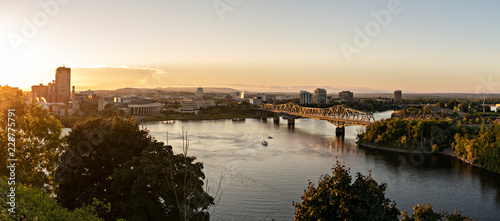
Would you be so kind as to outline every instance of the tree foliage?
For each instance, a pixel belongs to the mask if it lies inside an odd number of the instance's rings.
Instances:
[[[110,120],[95,118],[76,124],[66,138],[68,145],[61,157],[62,164],[57,171],[57,176],[59,185],[57,189],[57,200],[68,208],[76,208],[92,202],[94,198],[112,204],[109,212],[101,210],[97,213],[106,219],[129,218],[141,220],[156,220],[175,219],[180,217],[179,206],[175,203],[187,201],[190,203],[188,207],[190,217],[198,217],[208,218],[207,207],[213,203],[213,199],[202,189],[204,176],[201,163],[193,163],[194,159],[173,153],[171,147],[157,141],[150,136],[147,131],[139,128],[138,123],[130,119],[124,119],[117,116]],[[189,189],[181,189],[187,184],[179,179],[191,181]],[[180,196],[174,202],[172,196]],[[178,193],[183,190],[190,190],[186,193]]]
[[[488,129],[485,125],[487,119],[483,119],[481,129],[474,127],[467,127],[458,122],[447,119],[415,120],[396,119],[387,119],[378,121],[366,129],[366,131],[358,136],[359,142],[373,144],[381,146],[387,146],[407,150],[421,150],[438,152],[451,147],[458,156],[470,163],[476,163],[492,171],[500,172],[500,123],[493,123]],[[474,122],[479,123],[481,118],[476,118]],[[463,121],[467,121],[466,117]]]
[[[7,148],[8,136],[7,126],[8,118],[8,109],[14,109],[15,116],[11,117],[15,120],[15,146],[14,156],[9,156],[7,151],[0,152],[0,173],[3,177],[8,174],[7,159],[17,159],[15,167],[16,171],[16,181],[28,185],[40,187],[53,184],[53,175],[59,159],[59,153],[62,147],[62,141],[61,137],[62,127],[60,123],[44,109],[40,106],[34,103],[30,103],[25,101],[21,92],[6,86],[0,86],[0,145]]]
[[[319,179],[316,187],[310,181],[307,189],[301,198],[302,202],[298,203],[294,203],[295,209],[295,220],[397,220],[399,211],[396,207],[395,203],[390,204],[390,200],[385,197],[386,184],[379,185],[370,175],[364,176],[358,173],[356,179],[353,184],[349,169],[338,163],[332,170],[332,176],[326,174]]]
[[[434,212],[433,205],[429,203],[429,204],[425,205],[419,204],[413,208],[414,212],[411,216],[405,211],[402,212],[402,217],[401,221],[445,221],[443,220],[452,221],[466,221],[471,220],[469,216],[462,214],[462,211],[455,211],[449,214],[446,212],[441,211],[437,212]]]
[[[295,210],[295,220],[299,221],[334,220],[342,220],[351,221],[363,220],[367,221],[398,220],[399,211],[396,207],[395,201],[390,204],[390,199],[385,198],[386,183],[379,185],[370,175],[364,176],[357,172],[357,179],[353,182],[350,174],[350,170],[337,162],[336,166],[332,170],[332,176],[327,174],[320,177],[316,186],[310,181],[308,187],[301,198],[302,202],[298,203],[294,202]],[[417,204],[414,208],[414,212],[411,216],[405,211],[401,212],[402,221],[460,221],[471,220],[469,216],[463,215],[461,210],[450,213],[441,211],[437,212],[433,212],[433,207],[430,203],[426,205]]]
[[[95,213],[95,207],[100,204],[97,200],[93,204],[81,207],[71,211],[63,207],[52,199],[50,199],[48,194],[42,190],[38,188],[29,187],[19,183],[16,187],[16,204],[15,213],[11,213],[6,209],[10,207],[5,200],[0,201],[0,208],[2,208],[0,214],[0,220],[58,220],[62,221],[69,220],[80,220],[85,221],[96,220],[100,220]],[[4,179],[0,178],[0,184],[2,192],[2,197],[6,196],[7,194],[3,192],[11,187]]]

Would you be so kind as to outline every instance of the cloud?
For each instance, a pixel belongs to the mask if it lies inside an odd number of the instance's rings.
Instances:
[[[114,89],[126,87],[160,87],[166,85],[169,73],[162,69],[157,68],[145,67],[115,66],[99,65],[90,65],[92,66],[87,66],[72,68],[72,82],[77,86],[95,89]]]

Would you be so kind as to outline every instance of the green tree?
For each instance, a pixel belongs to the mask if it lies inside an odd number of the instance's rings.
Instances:
[[[182,154],[173,155],[171,146],[165,146],[161,143],[154,143],[138,157],[134,157],[132,160],[127,162],[122,169],[114,171],[112,189],[122,194],[117,205],[120,217],[125,217],[132,220],[209,220],[208,207],[213,204],[214,199],[204,191],[203,186],[204,175],[202,171],[203,167],[202,163],[193,163],[195,157],[186,157]],[[169,211],[166,213],[161,211]]]
[[[95,213],[95,208],[102,205],[102,204],[97,201],[90,205],[81,207],[71,211],[63,207],[49,197],[49,194],[40,189],[27,186],[19,183],[16,187],[16,204],[15,213],[10,213],[7,209],[11,207],[6,200],[0,200],[0,208],[3,208],[0,212],[0,220],[58,220],[62,221],[69,220],[80,220],[85,221],[96,220],[100,220]],[[6,180],[0,178],[0,186],[2,190],[7,190],[11,187]]]
[[[6,165],[8,165],[7,159],[18,159],[15,163],[15,173],[16,181],[21,183],[38,187],[43,187],[47,184],[53,186],[53,175],[59,159],[59,152],[62,147],[61,132],[62,134],[62,127],[60,123],[44,109],[39,105],[25,101],[21,92],[7,86],[0,86],[0,146],[7,147],[9,133],[15,136],[15,148],[13,157],[8,155],[7,148],[0,153],[0,175],[7,176],[10,172]],[[13,120],[11,126],[15,131],[7,131],[8,117],[8,109],[15,109],[14,115],[10,117]]]
[[[390,204],[390,200],[385,197],[386,184],[379,185],[370,175],[364,176],[358,173],[355,182],[351,183],[352,179],[349,169],[338,163],[333,169],[332,176],[327,174],[322,176],[318,181],[317,188],[310,181],[307,189],[301,198],[303,202],[293,204],[295,207],[295,220],[397,220],[399,211],[396,207],[395,203]]]
[[[172,200],[176,199],[175,203],[190,202],[188,206],[182,208],[190,211],[189,216],[199,220],[208,219],[207,207],[213,203],[213,199],[202,190],[204,176],[201,163],[193,163],[193,159],[180,155],[174,155],[170,146],[166,146],[152,138],[147,131],[139,128],[138,123],[130,119],[124,119],[117,116],[110,120],[94,118],[76,124],[66,138],[68,145],[61,157],[62,164],[57,170],[56,176],[59,184],[57,191],[57,200],[64,206],[71,209],[92,203],[94,198],[111,204],[111,211],[101,210],[97,211],[100,216],[109,219],[126,218],[130,216],[134,219],[159,220],[178,217],[184,218],[184,214]],[[180,185],[190,187],[188,192],[179,193],[182,189]],[[179,181],[189,180],[189,183]]]

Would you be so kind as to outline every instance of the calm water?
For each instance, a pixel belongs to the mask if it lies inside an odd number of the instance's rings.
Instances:
[[[363,128],[354,126],[346,128],[345,140],[335,137],[335,127],[328,122],[309,119],[298,119],[294,130],[289,130],[286,125],[286,120],[281,120],[281,125],[274,125],[271,119],[266,122],[254,119],[248,119],[244,122],[234,122],[230,120],[206,121],[177,121],[173,124],[164,124],[157,122],[140,124],[146,127],[156,139],[165,142],[169,132],[169,144],[174,146],[174,151],[180,153],[181,142],[180,135],[182,128],[188,132],[190,143],[189,155],[193,155],[206,166],[204,171],[208,178],[210,191],[213,195],[221,178],[222,194],[216,207],[212,209],[212,220],[293,220],[294,210],[291,201],[299,201],[309,180],[315,182],[320,175],[329,173],[337,160],[345,163],[351,170],[353,176],[357,171],[366,175],[371,169],[375,181],[389,183],[385,196],[397,202],[397,208],[413,212],[412,207],[419,203],[431,202],[437,210],[442,209],[448,211],[459,208],[474,219],[485,220],[500,220],[500,176],[468,165],[447,156],[420,154],[405,154],[361,149],[355,143],[355,134]],[[391,112],[375,114],[377,119],[389,117]],[[261,145],[262,140],[267,140],[270,144],[266,147]]]

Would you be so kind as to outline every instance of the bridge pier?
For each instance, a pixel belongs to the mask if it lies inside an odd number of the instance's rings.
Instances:
[[[279,124],[280,120],[280,115],[278,113],[274,113],[274,117],[273,120],[274,124]]]
[[[344,137],[345,135],[345,127],[341,126],[337,126],[339,127],[336,127],[336,136],[339,136]]]
[[[261,119],[265,121],[267,121],[267,113],[268,112],[264,111],[262,112],[261,113]]]
[[[294,128],[295,124],[295,118],[291,116],[289,116],[287,120],[288,127],[290,128]]]

